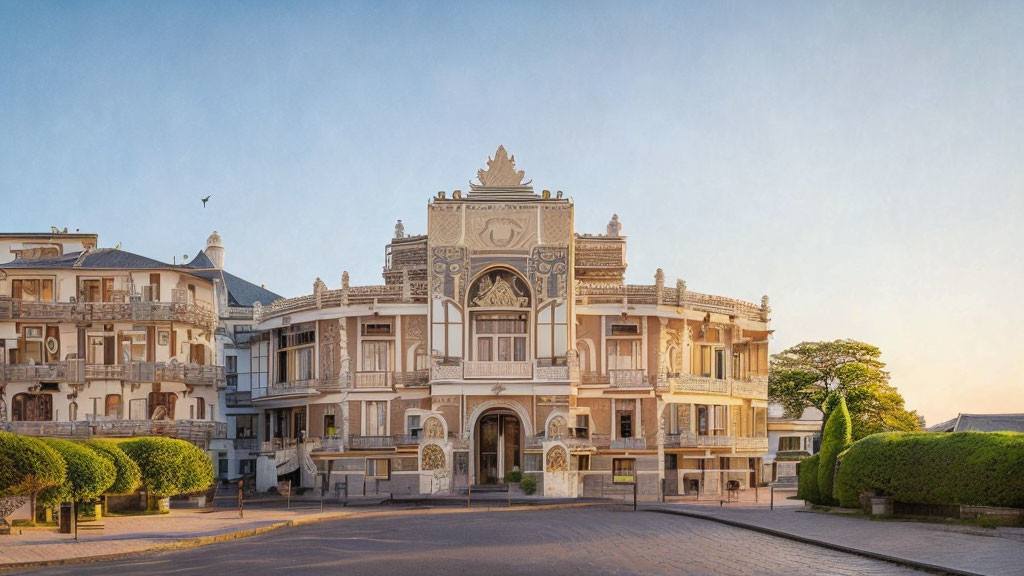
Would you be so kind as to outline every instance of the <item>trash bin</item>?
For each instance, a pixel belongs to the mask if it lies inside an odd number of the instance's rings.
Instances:
[[[69,502],[64,502],[60,504],[59,517],[59,533],[70,534],[72,531],[73,513],[73,505]]]

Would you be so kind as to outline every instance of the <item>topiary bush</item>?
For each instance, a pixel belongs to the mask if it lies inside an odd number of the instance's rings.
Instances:
[[[537,483],[536,479],[532,476],[524,476],[520,482],[520,487],[525,495],[531,495],[535,493],[537,487]]]
[[[799,462],[798,467],[798,498],[805,500],[812,503],[820,503],[820,496],[818,488],[818,467],[820,459],[820,455],[815,455]]]
[[[885,433],[869,436],[853,444],[844,455],[842,465],[835,481],[840,503],[844,506],[857,506],[860,493],[870,491],[889,496],[902,503],[919,504],[1024,507],[1024,433],[994,432],[908,433]]]
[[[116,478],[113,484],[106,490],[106,494],[131,494],[140,488],[142,479],[141,472],[138,466],[119,446],[117,442],[105,439],[93,439],[83,443],[115,466]]]
[[[159,498],[200,491],[209,487],[214,482],[214,472],[212,462],[207,454],[195,446],[182,440],[160,437],[144,437],[123,441],[118,446],[138,465],[142,476],[142,485],[150,495]]]
[[[65,462],[58,453],[38,439],[0,431],[0,496],[25,495],[29,496],[31,518],[34,523],[36,516],[36,506],[38,495],[45,489],[65,482],[67,470]]]
[[[833,494],[834,477],[836,461],[839,454],[848,448],[852,440],[852,425],[845,398],[840,398],[838,405],[832,410],[825,424],[822,435],[822,441],[818,466],[818,488],[820,504],[834,504],[838,503]]]
[[[517,467],[507,473],[505,479],[506,483],[517,483],[521,481],[523,476],[521,471]]]
[[[93,500],[106,491],[116,481],[116,469],[111,462],[83,444],[57,438],[42,438],[41,441],[58,453],[64,460],[67,472],[65,482],[46,489],[40,494],[40,501],[47,505],[53,505],[70,500],[85,502]]]

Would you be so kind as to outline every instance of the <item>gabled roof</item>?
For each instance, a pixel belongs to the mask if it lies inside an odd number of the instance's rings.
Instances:
[[[197,270],[193,273],[201,277],[209,279],[220,279],[228,292],[228,305],[235,307],[252,307],[256,301],[263,305],[268,305],[275,300],[282,298],[281,296],[223,270],[218,269],[204,252],[200,251],[194,259],[185,266]]]
[[[101,248],[69,253],[53,258],[31,259],[17,260],[1,265],[0,268],[21,269],[50,268],[120,269],[170,269],[179,267],[143,256],[114,248]]]
[[[1024,414],[961,414],[956,418],[928,427],[928,431],[945,432],[977,431],[988,432],[1004,431],[1017,432],[1024,432]]]

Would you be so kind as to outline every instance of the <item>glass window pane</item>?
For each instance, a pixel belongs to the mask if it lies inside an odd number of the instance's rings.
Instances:
[[[507,337],[498,338],[498,361],[511,361],[511,339]]]
[[[526,361],[526,337],[516,337],[514,340],[515,348],[514,353],[514,357],[515,361]]]

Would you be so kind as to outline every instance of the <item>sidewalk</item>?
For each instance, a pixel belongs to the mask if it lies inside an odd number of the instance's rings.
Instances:
[[[474,508],[466,509],[464,499],[460,502],[449,501],[430,508],[408,505],[379,506],[379,501],[367,497],[342,508],[333,502],[321,513],[318,500],[292,500],[293,509],[284,509],[282,499],[266,500],[264,504],[278,504],[283,507],[264,508],[256,501],[244,510],[244,518],[239,519],[237,510],[228,508],[211,511],[175,510],[166,515],[118,516],[103,517],[103,530],[79,530],[77,543],[71,534],[59,534],[55,528],[13,528],[11,536],[0,536],[0,573],[52,565],[113,560],[145,553],[187,548],[247,537],[283,527],[342,518],[408,514],[447,514],[470,513],[488,510],[523,510],[541,507],[567,507],[565,502],[531,502],[532,506],[506,508],[506,499],[474,499]],[[589,505],[584,503],[569,503],[569,507]]]
[[[1008,528],[990,529],[969,526],[900,521],[875,521],[862,517],[823,513],[790,504],[780,507],[777,498],[775,510],[768,509],[764,505],[750,506],[733,504],[695,505],[688,503],[641,504],[642,509],[706,519],[851,553],[902,563],[914,567],[953,574],[996,576],[1018,576],[1024,572],[1024,528]]]

